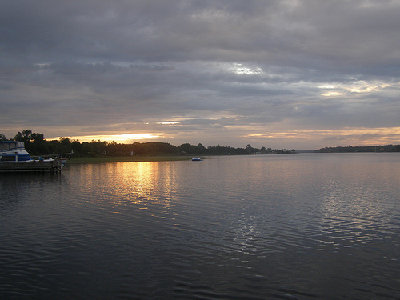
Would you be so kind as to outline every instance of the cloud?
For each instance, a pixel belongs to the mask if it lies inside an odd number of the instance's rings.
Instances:
[[[381,1],[379,5],[367,0],[325,2],[317,1],[241,1],[237,0],[203,1],[190,0],[156,1],[116,1],[90,0],[57,2],[46,0],[31,1],[21,0],[4,3],[0,12],[0,108],[3,117],[0,122],[1,129],[10,136],[25,128],[41,130],[48,136],[69,136],[111,133],[163,133],[177,141],[200,139],[204,142],[220,140],[222,144],[246,144],[249,128],[268,130],[339,130],[346,127],[389,128],[398,126],[399,104],[400,41],[399,22],[400,5],[398,1]],[[306,139],[290,139],[292,143],[316,145],[312,134]],[[164,126],[159,122],[180,122],[173,126]],[[387,134],[393,142],[398,137]]]

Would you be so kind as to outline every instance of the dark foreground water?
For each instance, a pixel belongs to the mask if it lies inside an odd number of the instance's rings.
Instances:
[[[99,299],[122,298],[164,299],[168,298],[235,299],[400,299],[400,154],[301,154],[296,155],[272,155],[213,157],[200,162],[117,163],[71,166],[60,175],[40,174],[0,174],[0,298]]]

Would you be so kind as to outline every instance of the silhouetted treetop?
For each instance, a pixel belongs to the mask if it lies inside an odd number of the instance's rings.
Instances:
[[[26,150],[33,155],[44,155],[53,154],[66,155],[66,154],[83,157],[104,156],[119,156],[142,155],[176,154],[199,155],[231,155],[269,153],[294,153],[294,150],[273,150],[264,146],[260,149],[254,148],[249,144],[244,148],[218,145],[205,147],[200,143],[193,145],[186,143],[179,146],[175,146],[164,142],[142,142],[144,143],[135,142],[131,144],[125,144],[113,142],[92,141],[88,142],[71,141],[71,139],[62,137],[58,140],[53,140],[47,141],[42,133],[35,133],[30,130],[23,130],[14,136],[14,140],[24,142]],[[0,135],[0,139],[6,139],[5,135]]]

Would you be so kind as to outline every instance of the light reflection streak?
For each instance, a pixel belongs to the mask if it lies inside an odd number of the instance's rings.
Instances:
[[[154,203],[162,204],[166,208],[170,207],[171,203],[171,186],[172,182],[171,177],[171,168],[160,168],[160,163],[156,162],[138,162],[136,163],[126,163],[118,164],[119,169],[117,171],[120,176],[121,180],[119,184],[119,197],[123,202],[127,200],[131,203],[136,204],[140,204],[143,208],[148,206],[149,204]],[[162,195],[164,196],[161,200],[157,195],[161,194],[159,192],[155,193],[156,190],[162,190]],[[121,203],[114,203],[118,205]]]
[[[343,174],[353,174],[352,178],[330,179],[325,185],[325,194],[321,205],[322,212],[321,229],[323,233],[328,235],[329,241],[323,241],[326,243],[331,243],[336,247],[347,246],[366,243],[373,240],[379,239],[382,231],[386,225],[390,223],[390,218],[386,211],[379,201],[379,195],[378,191],[370,187],[367,182],[372,179],[367,177],[368,174],[360,178],[361,174],[355,174],[351,169],[361,169],[351,165],[343,166]]]
[[[175,169],[171,163],[165,162],[123,162],[119,163],[108,163],[101,166],[95,165],[89,165],[85,166],[85,172],[81,172],[81,180],[86,180],[86,188],[88,192],[94,192],[93,190],[96,186],[100,195],[99,200],[104,199],[111,200],[116,214],[125,206],[130,206],[135,205],[138,209],[145,210],[155,205],[160,206],[164,209],[168,209],[171,207],[174,193],[176,186],[175,173]],[[107,187],[98,184],[104,181],[108,182]]]

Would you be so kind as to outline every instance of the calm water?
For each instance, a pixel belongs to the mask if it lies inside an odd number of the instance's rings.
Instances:
[[[0,174],[0,298],[62,298],[79,299],[126,298],[163,299],[167,298],[236,299],[305,299],[313,298],[334,299],[400,299],[400,154],[316,154],[213,157],[200,162],[117,163],[71,166],[60,175],[40,174]]]

